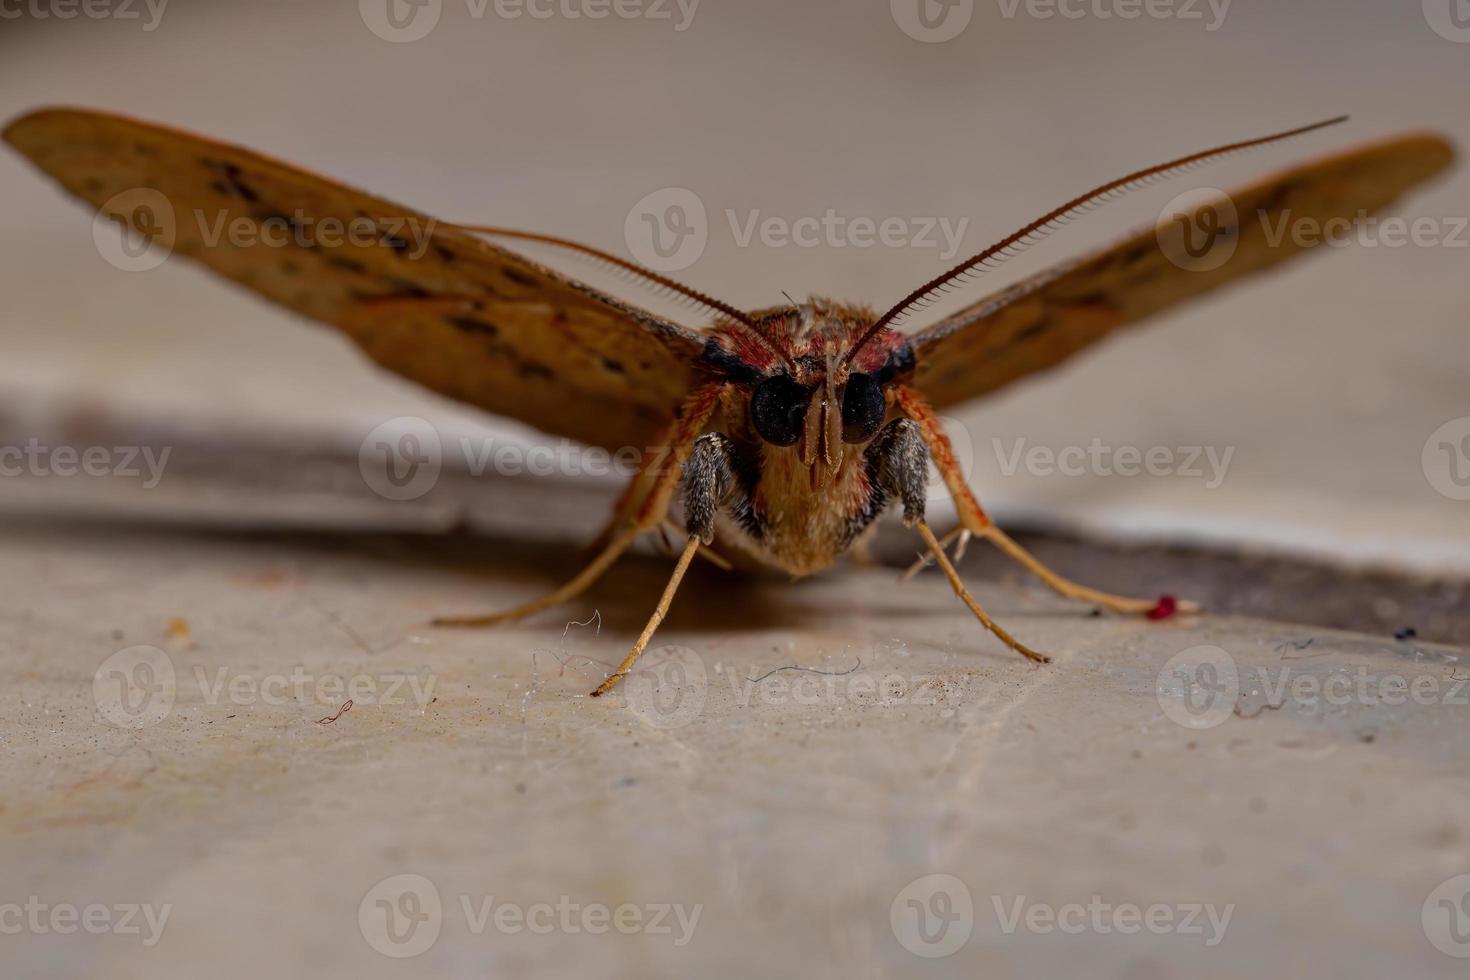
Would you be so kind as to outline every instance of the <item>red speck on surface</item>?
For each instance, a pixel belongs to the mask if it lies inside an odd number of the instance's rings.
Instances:
[[[1177,610],[1177,600],[1174,596],[1166,594],[1160,597],[1154,607],[1147,612],[1147,618],[1154,621],[1167,619],[1173,616]]]

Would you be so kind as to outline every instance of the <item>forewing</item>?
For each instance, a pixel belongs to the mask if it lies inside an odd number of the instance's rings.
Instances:
[[[612,448],[647,446],[693,387],[701,340],[693,333],[453,227],[375,197],[243,149],[132,119],[89,111],[59,109],[36,112],[10,124],[4,137],[65,188],[149,238],[278,303],[345,332],[376,362],[441,394],[582,442]]]
[[[1049,270],[980,301],[912,337],[918,360],[914,385],[936,406],[952,405],[995,390],[1015,380],[1053,366],[1118,329],[1291,258],[1312,247],[1312,236],[1291,233],[1292,229],[1330,228],[1331,219],[1350,219],[1388,207],[1408,189],[1444,170],[1453,161],[1454,151],[1441,137],[1425,134],[1390,139],[1287,170],[1228,194],[1234,211],[1204,201],[1188,216],[1193,229],[1219,229],[1212,248],[1193,257],[1170,234],[1185,227],[1172,224],[1140,231],[1111,246]],[[1229,259],[1212,268],[1224,253]]]

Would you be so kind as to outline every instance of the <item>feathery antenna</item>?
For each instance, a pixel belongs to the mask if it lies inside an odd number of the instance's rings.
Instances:
[[[632,277],[641,278],[653,284],[665,293],[673,293],[727,318],[744,327],[749,335],[793,370],[795,367],[788,354],[762,333],[747,314],[701,291],[684,285],[655,271],[599,249],[571,240],[549,235],[490,226],[461,224],[454,224],[457,229],[493,236],[533,242],[569,249],[608,265]]]
[[[1228,155],[1301,135],[1343,122],[1349,117],[1341,116],[1266,136],[1215,147],[1132,173],[1098,187],[1065,203],[911,292],[881,316],[850,349],[846,359],[849,363],[863,346],[885,328],[915,309],[924,307],[934,299],[977,274],[992,269],[1041,239],[1076,215],[1089,211],[1132,190],[1157,182]]]

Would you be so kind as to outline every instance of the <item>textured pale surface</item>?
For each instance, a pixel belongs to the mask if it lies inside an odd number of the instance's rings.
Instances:
[[[116,520],[145,496],[110,488],[113,523],[11,518],[0,541],[0,674],[0,902],[171,906],[160,940],[144,949],[139,936],[0,935],[5,977],[99,976],[112,978],[746,976],[1457,977],[1463,964],[1434,950],[1421,925],[1421,906],[1436,884],[1470,870],[1470,829],[1465,822],[1465,663],[1458,651],[1251,620],[1205,619],[1154,624],[1091,616],[1024,583],[979,591],[993,613],[1028,642],[1060,655],[1051,668],[1033,668],[981,633],[934,573],[896,589],[892,569],[846,570],[808,583],[746,582],[704,566],[693,571],[658,642],[665,645],[616,696],[597,703],[583,696],[628,644],[667,574],[668,559],[631,558],[584,601],[521,626],[465,634],[423,628],[432,614],[496,606],[537,594],[576,563],[572,550],[518,535],[451,541],[375,533],[374,528],[432,527],[446,516],[343,493],[207,492],[183,478],[198,529]],[[684,946],[672,936],[474,931],[460,898],[478,915],[483,903],[680,904],[700,917]],[[1027,904],[1233,905],[1222,942],[1204,934],[1003,933],[994,903],[1009,911],[1023,895]],[[909,882],[935,872],[961,878],[975,901],[974,935],[952,958],[931,962],[906,952],[890,926],[890,906]],[[443,900],[440,937],[414,960],[382,957],[359,928],[358,906],[379,881],[401,873],[425,876]],[[1240,668],[1237,696],[1196,702],[1236,710],[1200,731],[1173,722],[1155,688],[1169,658],[1201,644],[1223,647]],[[173,668],[177,694],[164,718],[137,730],[119,728],[93,680],[106,659],[140,644],[157,648]],[[597,517],[592,496],[500,483],[484,494],[490,520],[581,529]],[[1438,699],[1395,706],[1355,695],[1317,702],[1275,690],[1286,679],[1359,678],[1433,685]],[[207,527],[288,522],[358,528],[354,534],[253,534]],[[316,723],[339,709],[352,683],[357,703],[329,726]],[[796,665],[851,675],[827,676],[770,669]]]

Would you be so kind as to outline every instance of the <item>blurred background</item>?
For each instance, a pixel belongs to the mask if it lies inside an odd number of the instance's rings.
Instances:
[[[687,192],[702,210],[702,248],[676,258],[678,278],[742,307],[816,294],[886,306],[921,281],[1086,187],[1184,152],[1351,112],[1349,124],[1207,168],[1087,216],[960,297],[967,300],[1146,222],[1180,192],[1242,180],[1297,159],[1405,129],[1434,128],[1466,143],[1470,37],[1464,0],[1382,3],[1377,0],[1162,0],[1148,5],[1098,0],[649,1],[602,7],[563,0],[423,0],[57,3],[5,0],[0,25],[0,117],[57,102],[117,110],[241,143],[437,215],[565,235],[639,259],[638,210]],[[1336,247],[1120,337],[1058,371],[956,412],[951,424],[983,501],[1011,524],[1108,536],[1255,548],[1389,569],[1454,574],[1470,570],[1470,432],[1467,367],[1470,174],[1461,169],[1403,202],[1396,214],[1436,220],[1434,243]],[[0,245],[4,282],[0,400],[13,433],[41,433],[85,421],[146,430],[169,443],[328,446],[353,454],[364,432],[401,415],[427,418],[441,431],[536,442],[544,436],[448,403],[372,368],[343,340],[173,261],[143,272],[117,269],[94,242],[92,217],[11,152],[0,154],[0,191],[10,233]],[[1167,476],[1009,466],[1019,449],[1167,447],[1178,464]],[[59,483],[11,482],[0,489],[15,506],[55,508],[72,492]],[[851,222],[895,220],[903,230],[899,244],[865,240]],[[839,230],[797,242],[778,232],[830,214]]]

